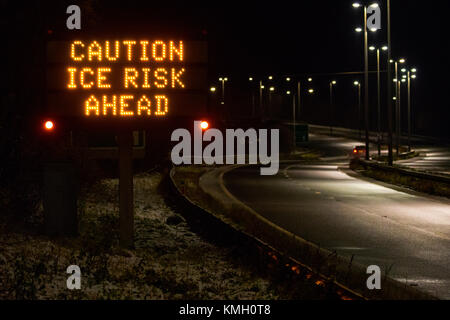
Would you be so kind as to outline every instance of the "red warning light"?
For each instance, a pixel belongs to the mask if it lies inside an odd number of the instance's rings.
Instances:
[[[49,121],[45,121],[44,126],[45,130],[50,131],[54,129],[54,123],[52,121],[48,120]]]
[[[203,130],[206,130],[209,126],[209,125],[207,121],[202,121],[200,125]]]

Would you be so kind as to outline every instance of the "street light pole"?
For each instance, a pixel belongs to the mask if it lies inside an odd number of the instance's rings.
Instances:
[[[398,109],[399,111],[398,105],[399,95],[398,76],[398,63],[396,60],[394,64],[395,76],[394,82],[395,84],[395,102],[396,100],[395,107],[395,118],[396,122],[395,126],[396,136],[396,154],[398,158],[399,152],[399,144],[398,125],[398,116],[399,118]]]
[[[408,152],[411,152],[411,75],[409,70],[407,73],[407,80],[408,100],[407,105],[408,103]]]
[[[259,85],[259,99],[260,111],[260,115],[262,119],[263,113],[263,87],[262,80],[260,80]]]
[[[292,101],[293,119],[293,124],[294,142],[294,150],[295,152],[296,144],[296,110],[295,99],[295,95],[294,93],[292,97]]]
[[[377,138],[378,146],[378,157],[382,156],[381,155],[381,103],[381,87],[380,66],[380,50],[378,47],[377,52],[377,116],[378,134]]]
[[[301,84],[300,80],[298,80],[297,87],[297,97],[298,101],[297,106],[298,109],[297,112],[298,110],[297,114],[298,112],[297,118],[298,116],[300,120],[300,116],[299,116],[301,112]]]
[[[401,83],[400,79],[397,79],[397,85],[398,89],[397,90],[398,94],[397,99],[397,144],[396,148],[397,156],[398,157],[400,153],[401,137]]]
[[[338,82],[334,81],[331,81],[329,85],[330,87],[330,135],[333,135],[333,86]]]
[[[408,69],[405,68],[400,71],[408,73],[402,77],[407,79],[402,79],[402,81],[407,82],[407,107],[408,127],[408,152],[411,152],[412,148],[411,141],[412,121],[411,106],[411,79],[415,79],[417,70],[416,68]]]
[[[378,153],[379,158],[381,155],[381,144],[382,140],[381,123],[381,81],[380,52],[380,48],[376,48],[375,46],[371,46],[368,50],[372,51],[376,50],[377,58],[377,128],[378,132],[377,135]],[[385,51],[388,50],[387,46],[382,46],[381,50]]]
[[[225,104],[225,82],[229,81],[227,77],[222,77],[218,79],[220,80],[218,81],[221,81],[222,85],[222,100],[221,104]]]
[[[393,167],[393,133],[392,104],[392,99],[393,101],[392,92],[392,85],[391,62],[392,53],[391,38],[391,13],[390,0],[387,0],[387,27],[388,49],[388,62],[387,66],[388,88],[387,96],[388,102],[388,165]]]
[[[368,41],[367,18],[367,6],[364,6],[364,44],[365,66],[365,135],[366,135],[365,139],[366,149],[365,156],[366,160],[370,160],[369,139],[369,81],[368,58]]]
[[[359,81],[355,81],[354,84],[357,87],[358,91],[358,113],[357,111],[358,117],[358,124],[359,134],[359,138],[361,138],[361,119],[360,115],[361,111],[361,85]]]
[[[271,86],[270,88],[269,86],[269,110],[268,115],[269,113],[269,118],[272,119],[273,117],[273,112],[272,99],[272,95],[275,90],[275,87]]]
[[[255,104],[255,94],[253,86],[252,87],[253,82],[253,78],[251,77],[249,77],[250,87],[251,94],[252,106],[252,118],[256,117],[255,116],[256,109]]]

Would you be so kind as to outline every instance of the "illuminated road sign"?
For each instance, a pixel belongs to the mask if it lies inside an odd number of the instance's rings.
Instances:
[[[48,63],[47,76],[47,105],[49,114],[57,116],[82,118],[87,121],[97,119],[106,122],[111,119],[122,120],[148,120],[169,118],[175,116],[202,116],[206,113],[207,87],[207,47],[205,42],[177,40],[127,39],[92,39],[89,40],[53,41],[48,43],[47,50]]]

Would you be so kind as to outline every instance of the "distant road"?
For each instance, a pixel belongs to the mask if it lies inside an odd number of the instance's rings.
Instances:
[[[358,179],[338,170],[338,165],[348,163],[347,156],[357,141],[345,138],[311,135],[310,146],[323,152],[324,159],[314,164],[299,164],[282,165],[277,176],[260,176],[258,167],[246,167],[230,171],[224,177],[226,188],[237,198],[271,221],[305,239],[346,256],[355,255],[355,260],[365,265],[376,264],[385,270],[392,265],[391,276],[396,279],[416,286],[438,297],[450,299],[450,201],[407,192],[398,191],[380,184]]]
[[[396,162],[396,164],[418,170],[441,174],[450,175],[450,147],[449,142],[445,141],[440,142],[435,138],[431,138],[415,136],[412,139],[413,150],[420,153],[420,156],[415,158]],[[364,145],[364,132],[362,132],[362,139],[359,138],[359,133],[355,130],[339,128],[335,128],[333,131],[333,139],[340,137],[345,137],[342,141],[351,142],[356,145]],[[330,131],[329,127],[318,126],[312,125],[310,129],[312,133],[321,134],[324,138],[329,136]],[[375,154],[377,149],[377,144],[371,144],[371,154]],[[376,135],[371,132],[371,141],[376,142]],[[402,137],[402,143],[407,144],[406,137]],[[328,148],[334,148],[329,143]]]

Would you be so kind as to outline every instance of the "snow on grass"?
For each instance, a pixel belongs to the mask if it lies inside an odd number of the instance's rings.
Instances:
[[[279,296],[268,280],[258,277],[248,268],[238,264],[232,256],[231,249],[216,246],[207,242],[191,231],[182,217],[167,205],[158,190],[162,177],[157,172],[149,174],[141,174],[134,177],[135,191],[135,250],[123,250],[118,245],[118,179],[105,179],[95,185],[79,199],[80,236],[73,239],[51,239],[43,236],[22,232],[10,232],[7,223],[0,224],[0,299],[277,299]],[[80,266],[82,274],[82,290],[68,290],[66,286],[67,275],[66,268],[73,263]]]

